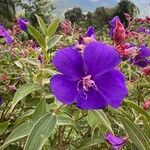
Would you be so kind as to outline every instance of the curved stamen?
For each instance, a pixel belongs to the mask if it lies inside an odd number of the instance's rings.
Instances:
[[[80,84],[83,84],[81,86],[85,91],[89,91],[89,88],[93,87],[95,90],[98,90],[97,85],[96,87],[95,81],[91,79],[91,75],[88,75],[84,77],[83,76],[82,80],[79,81],[77,86],[79,91],[80,89]]]

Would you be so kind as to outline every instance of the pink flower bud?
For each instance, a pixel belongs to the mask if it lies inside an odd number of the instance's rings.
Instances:
[[[124,40],[126,36],[125,31],[124,25],[119,21],[121,20],[117,20],[115,30],[114,28],[113,34],[113,38],[116,45],[117,45],[121,44]]]
[[[150,75],[150,66],[143,68],[142,73],[144,75]]]
[[[16,89],[15,85],[9,85],[8,87],[9,91],[15,91]]]
[[[149,100],[145,101],[143,105],[143,109],[146,110],[148,110],[150,107],[150,98]]]

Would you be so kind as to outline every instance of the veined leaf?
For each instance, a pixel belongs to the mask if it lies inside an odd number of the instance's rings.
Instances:
[[[29,94],[35,91],[41,90],[43,88],[39,85],[34,83],[29,83],[25,84],[18,89],[14,96],[12,103],[12,110],[14,108],[17,103]]]
[[[32,26],[28,24],[28,28],[29,32],[36,40],[40,46],[45,48],[46,45],[45,44],[44,38],[42,34],[36,29]]]
[[[42,18],[37,15],[35,15],[38,21],[38,25],[39,23],[40,28],[44,35],[48,34],[47,33],[47,29],[46,25],[43,20]]]
[[[44,115],[46,114],[46,100],[44,99],[42,99],[38,104],[36,108],[34,114],[33,112],[32,120],[35,121],[39,119]]]
[[[52,37],[48,42],[48,49],[50,49],[58,43],[56,42],[60,42],[59,41],[62,37],[62,35],[56,35]]]
[[[128,100],[127,100],[123,102],[137,111],[137,112],[145,116],[145,117],[149,123],[150,125],[150,115],[143,109],[139,106],[133,102]]]
[[[77,131],[79,128],[75,121],[71,118],[64,116],[62,116],[58,115],[57,118],[57,123],[55,124],[65,126],[65,125],[69,126],[73,126]]]
[[[4,143],[0,148],[0,150],[2,150],[6,148],[9,144],[14,142],[29,135],[30,131],[31,132],[33,125],[34,127],[35,122],[30,122],[28,123],[22,124],[22,125],[18,127],[14,130],[13,130],[9,136],[7,138]]]
[[[43,146],[51,134],[56,124],[56,117],[54,116],[49,115],[51,114],[47,114],[45,115],[38,120],[34,126],[27,140],[25,145],[24,150],[41,150]]]
[[[52,37],[56,31],[58,27],[59,23],[59,20],[56,20],[52,22],[48,27],[47,35],[48,37]]]
[[[102,124],[110,131],[113,133],[113,131],[110,123],[106,115],[103,110],[94,110],[93,112],[97,117],[101,123]]]
[[[150,147],[150,142],[148,138],[140,128],[134,124],[131,120],[127,118],[122,116],[118,116],[120,119],[126,131],[129,136],[129,137],[131,140],[139,150],[148,150]]]

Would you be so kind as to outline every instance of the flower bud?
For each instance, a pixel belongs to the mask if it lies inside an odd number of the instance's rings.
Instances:
[[[150,98],[149,100],[145,101],[143,105],[143,109],[146,110],[148,110],[150,107]]]

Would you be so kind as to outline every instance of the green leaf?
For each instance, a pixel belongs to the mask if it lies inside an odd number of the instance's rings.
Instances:
[[[113,133],[113,131],[110,123],[106,115],[103,110],[94,110],[93,112],[97,117],[100,123],[104,125],[107,129]]]
[[[29,83],[22,85],[17,91],[14,96],[12,103],[12,108],[10,109],[13,109],[20,100],[21,100],[29,94],[35,91],[41,90],[43,88],[39,85],[34,83]]]
[[[148,150],[150,147],[150,142],[149,140],[142,130],[137,126],[130,120],[127,118],[122,116],[118,116],[120,119],[126,131],[129,136],[129,137],[135,145],[139,150]]]
[[[51,114],[47,114],[45,115],[38,120],[32,130],[27,140],[25,145],[24,150],[41,150],[43,146],[51,134],[56,124],[56,117],[54,116],[49,115]]]
[[[46,114],[46,101],[47,100],[43,99],[38,103],[38,106],[37,106],[35,111],[32,117],[32,120],[35,121],[42,117],[42,116]]]
[[[45,48],[46,47],[44,38],[42,34],[32,26],[28,24],[27,26],[28,26],[29,33],[34,37],[40,46]]]
[[[57,125],[68,126],[73,126],[77,131],[79,129],[78,125],[76,123],[72,118],[64,116],[58,115],[57,116],[57,124],[56,122]]]
[[[99,118],[98,120],[97,115],[94,114],[93,111],[88,111],[87,120],[88,123],[91,128],[94,129],[96,126],[97,128],[97,126],[99,122]]]
[[[82,143],[82,145],[77,149],[80,150],[86,150],[92,147],[93,146],[97,145],[103,142],[104,140],[99,137],[94,137],[93,140],[91,138],[87,139],[85,139]]]
[[[0,123],[0,135],[7,129],[9,122],[3,122],[5,123]]]
[[[9,144],[14,142],[29,135],[30,131],[31,132],[33,125],[34,127],[35,122],[30,122],[28,123],[22,124],[22,125],[18,127],[14,130],[13,130],[9,136],[7,138],[4,143],[0,148],[0,150],[2,150],[6,148]]]
[[[128,106],[133,108],[134,109],[139,113],[145,116],[145,117],[149,123],[150,125],[150,115],[147,113],[149,112],[147,112],[139,106],[133,102],[128,100],[124,101],[124,103],[128,105]]]
[[[47,37],[48,35],[48,37],[52,37],[56,31],[57,29],[59,24],[59,20],[57,20],[53,21],[48,27]]]
[[[38,23],[44,35],[47,35],[47,29],[46,25],[43,20],[42,18],[37,15],[35,15],[38,21]]]
[[[62,35],[56,35],[52,37],[48,42],[48,50],[49,50],[54,46],[58,43],[56,42],[59,42],[62,37]]]
[[[23,58],[19,59],[20,62],[24,62],[27,63],[37,66],[41,65],[40,64],[40,63],[37,59],[31,58]]]

